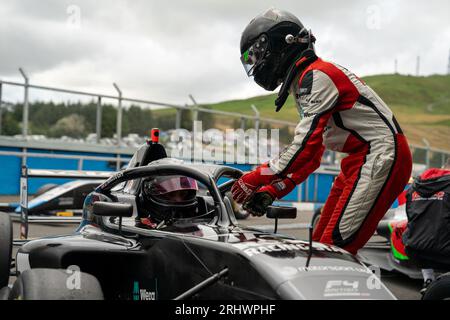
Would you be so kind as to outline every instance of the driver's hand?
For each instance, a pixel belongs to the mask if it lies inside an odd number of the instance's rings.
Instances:
[[[270,193],[263,191],[258,191],[252,195],[248,201],[243,204],[243,209],[247,211],[254,216],[263,216],[267,211],[268,206],[269,206],[273,203],[274,199],[270,194]]]
[[[260,183],[258,180],[258,176],[255,172],[251,172],[244,175],[236,181],[233,185],[231,189],[232,196],[235,201],[240,204],[246,202],[252,195],[260,185]]]
[[[232,196],[235,201],[240,204],[247,202],[258,188],[262,186],[269,185],[275,180],[279,179],[274,173],[268,166],[267,164],[263,164],[252,171],[244,175],[237,180],[234,184],[231,189]]]
[[[267,213],[267,207],[271,205],[275,199],[280,199],[289,193],[294,189],[296,185],[294,181],[290,178],[286,178],[282,180],[275,181],[271,184],[263,186],[257,190],[257,192],[252,194],[244,204],[243,209],[248,211],[251,214],[255,216],[261,216]]]

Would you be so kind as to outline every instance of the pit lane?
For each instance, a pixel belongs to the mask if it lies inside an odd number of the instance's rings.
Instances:
[[[421,298],[419,291],[422,284],[420,280],[414,280],[398,273],[382,272],[381,277],[382,282],[387,286],[398,299],[405,300],[416,300]],[[283,220],[279,220],[278,233],[292,236],[301,239],[308,239],[308,231],[307,227],[312,217],[313,212],[299,212],[296,219]],[[69,234],[73,232],[77,225],[73,224],[46,225],[44,224],[31,224],[29,230],[29,238],[34,238],[52,235],[58,235]],[[272,231],[273,229],[274,220],[268,219],[264,217],[250,217],[245,220],[239,220],[240,224],[259,228]],[[13,222],[15,240],[19,238],[19,223]],[[14,256],[18,248],[14,248]],[[10,280],[13,282],[14,278]]]

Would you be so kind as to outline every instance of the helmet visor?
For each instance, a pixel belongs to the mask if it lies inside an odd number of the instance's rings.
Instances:
[[[170,193],[177,191],[189,191],[187,190],[197,191],[198,189],[197,180],[184,176],[166,176],[164,177],[159,177],[154,179],[150,184],[150,194],[154,196],[164,195]]]
[[[266,35],[262,35],[258,40],[243,53],[240,58],[246,72],[249,77],[253,76],[254,74],[255,67],[263,61],[268,51],[268,43]]]

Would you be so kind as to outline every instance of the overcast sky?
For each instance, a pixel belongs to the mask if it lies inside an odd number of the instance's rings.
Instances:
[[[28,72],[32,83],[113,94],[112,82],[117,82],[126,96],[176,103],[186,103],[188,94],[193,94],[200,103],[247,97],[264,93],[245,73],[240,62],[239,42],[242,30],[254,16],[272,6],[295,13],[307,28],[311,28],[317,39],[316,50],[323,59],[335,61],[362,76],[383,73],[394,73],[394,58],[398,59],[399,73],[415,73],[417,55],[421,56],[421,74],[446,73],[450,44],[450,0],[413,1],[409,0],[337,1],[326,0],[304,1],[300,0],[282,1],[249,0],[243,1],[182,0],[172,1],[105,0],[101,1],[28,0],[1,0],[0,5],[0,78],[4,80],[21,80],[17,69],[20,65]],[[4,88],[4,99],[14,101],[22,95],[21,91]],[[32,98],[52,98],[52,94],[33,91]]]

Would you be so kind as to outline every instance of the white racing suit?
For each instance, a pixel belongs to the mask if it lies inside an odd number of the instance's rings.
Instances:
[[[320,59],[316,55],[300,60],[299,67],[304,67],[297,80],[294,80],[291,91],[295,96],[296,103],[302,119],[296,128],[294,140],[277,158],[270,161],[268,165],[276,176],[289,179],[296,184],[303,182],[308,176],[319,167],[324,148],[348,154],[342,161],[340,174],[336,178],[313,235],[313,240],[336,245],[354,253],[366,243],[375,231],[378,223],[407,183],[411,175],[412,160],[407,141],[391,110],[374,91],[355,75],[343,67]],[[286,185],[281,183],[278,188],[283,189]]]

